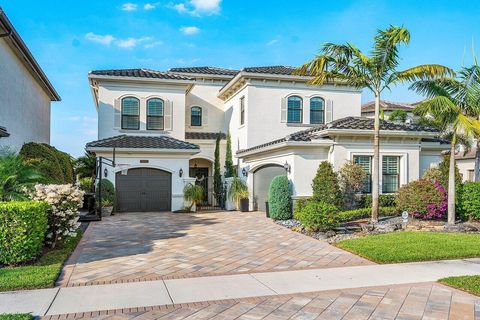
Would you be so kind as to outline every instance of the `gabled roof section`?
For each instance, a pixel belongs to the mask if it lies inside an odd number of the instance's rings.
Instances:
[[[397,110],[413,111],[413,110],[418,102],[414,103],[406,103],[394,102],[385,100],[381,100],[380,103],[380,110],[388,111]],[[374,112],[375,108],[375,101],[371,101],[366,103],[361,106],[361,112]]]
[[[36,80],[45,91],[52,101],[60,101],[61,99],[59,95],[26,45],[10,21],[1,7],[0,8],[0,33],[2,36],[0,39],[3,39],[9,45]]]
[[[207,132],[185,132],[185,139],[196,140],[216,140],[218,135],[220,134],[220,138],[223,140],[227,139],[226,138],[226,134],[225,133]]]
[[[87,143],[86,147],[87,149],[96,148],[114,148],[141,149],[157,149],[180,150],[198,150],[200,146],[167,136],[148,136],[120,135]]]
[[[4,127],[0,126],[0,138],[3,137],[8,137],[11,135],[6,131],[8,130]]]
[[[104,76],[115,77],[122,77],[145,78],[155,79],[176,80],[194,80],[194,78],[173,73],[169,72],[165,72],[148,69],[140,68],[134,69],[121,69],[99,70],[90,71],[90,75]]]
[[[260,149],[285,142],[293,141],[294,142],[308,142],[317,139],[322,139],[326,137],[328,130],[358,130],[373,131],[374,127],[374,119],[361,117],[347,117],[332,121],[331,123],[320,125],[304,130],[296,132],[285,137],[247,149],[239,150],[236,154],[241,154]],[[380,120],[380,130],[385,131],[424,132],[439,133],[437,129],[425,126],[413,124],[401,124],[384,120]]]
[[[169,69],[169,72],[177,73],[198,74],[211,75],[232,76],[232,77],[236,75],[239,71],[239,70],[221,68],[215,67],[205,66],[202,66],[198,67],[183,67],[173,68]]]

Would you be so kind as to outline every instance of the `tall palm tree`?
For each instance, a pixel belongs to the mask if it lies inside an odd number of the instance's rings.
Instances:
[[[85,153],[85,155],[78,158],[74,161],[74,165],[76,174],[78,174],[80,178],[90,177],[95,178],[96,170],[96,157],[94,154],[90,153]]]
[[[444,78],[429,80],[423,80],[413,83],[410,88],[427,97],[427,99],[416,106],[415,113],[421,116],[428,117],[432,117],[436,123],[443,127],[451,142],[449,169],[448,194],[448,224],[455,224],[455,152],[457,145],[462,144],[468,146],[472,139],[480,137],[480,121],[478,117],[480,113],[480,67],[476,66],[468,68],[462,68],[459,74],[458,78]]]
[[[373,48],[369,54],[365,54],[353,44],[338,44],[328,43],[324,45],[317,56],[311,61],[298,68],[296,74],[308,75],[313,77],[308,84],[320,86],[331,83],[336,84],[341,84],[358,88],[368,88],[375,96],[374,147],[372,181],[372,222],[378,222],[379,173],[380,109],[380,97],[382,92],[397,83],[438,78],[454,74],[452,70],[444,66],[433,64],[421,65],[401,71],[396,71],[399,64],[399,46],[408,44],[410,40],[410,32],[403,27],[391,26],[384,30],[378,30],[374,38]]]

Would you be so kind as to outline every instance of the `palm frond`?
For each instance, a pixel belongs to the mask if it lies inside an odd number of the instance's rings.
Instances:
[[[374,38],[374,47],[372,53],[372,57],[375,62],[375,73],[380,77],[384,77],[391,73],[398,65],[399,56],[398,51],[399,44],[408,44],[410,40],[410,33],[406,28],[395,26],[391,26],[385,30],[377,30],[377,34]]]
[[[428,64],[426,65],[420,65],[401,71],[395,72],[391,80],[393,82],[405,82],[429,80],[446,78],[455,76],[455,72],[451,69],[447,67],[441,65],[435,64]]]
[[[421,95],[431,98],[437,96],[443,96],[450,97],[453,101],[455,97],[461,89],[462,85],[458,80],[451,78],[440,78],[442,79],[424,80],[417,81],[411,84],[409,89],[415,91]]]

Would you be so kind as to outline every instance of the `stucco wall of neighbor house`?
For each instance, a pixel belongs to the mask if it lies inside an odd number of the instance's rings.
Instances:
[[[456,163],[459,169],[459,171],[462,176],[462,179],[465,183],[465,181],[469,181],[469,170],[474,170],[475,166],[475,159],[471,158],[473,159],[456,159]]]
[[[111,82],[104,81],[100,83],[99,88],[98,133],[98,138],[102,139],[122,134],[141,135],[158,135],[165,134],[181,140],[185,140],[185,96],[186,86],[182,85],[155,84],[149,83],[133,83]],[[114,122],[114,109],[115,99],[120,99],[127,96],[132,96],[140,99],[140,130],[129,130],[115,129]],[[168,100],[172,102],[172,130],[166,131],[146,130],[146,100],[156,97]]]
[[[226,129],[224,123],[225,123],[224,118],[223,101],[218,98],[217,95],[218,90],[223,86],[224,82],[219,81],[215,82],[197,82],[190,91],[186,94],[186,108],[185,117],[186,131],[199,132],[224,132]],[[191,108],[194,106],[198,106],[202,108],[202,126],[191,126]]]
[[[16,150],[20,149],[24,143],[32,141],[46,143],[50,143],[50,98],[6,43],[4,39],[0,39],[0,126],[5,126],[10,136],[5,138],[0,138],[0,146],[9,146]]]
[[[172,173],[172,211],[179,210],[184,207],[183,191],[185,184],[186,186],[185,178],[188,178],[189,168],[189,155],[170,154],[138,153],[128,153],[116,152],[116,167],[114,168],[107,166],[103,167],[107,169],[107,179],[110,180],[115,186],[115,179],[116,173],[124,169],[142,167],[160,169]],[[97,152],[97,157],[102,156],[112,159],[112,153]],[[179,172],[181,168],[183,171],[183,176],[179,178]],[[140,163],[141,160],[148,160],[148,163]]]

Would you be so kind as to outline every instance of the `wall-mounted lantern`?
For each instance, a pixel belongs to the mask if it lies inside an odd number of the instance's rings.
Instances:
[[[183,175],[183,170],[184,169],[180,168],[179,173],[179,177],[182,177]]]
[[[108,171],[106,167],[104,170],[104,177],[107,177],[108,175]]]
[[[291,169],[291,167],[288,163],[287,161],[286,161],[283,167],[284,167],[285,171],[288,173],[290,173]]]
[[[243,176],[246,177],[248,176],[248,170],[245,168],[243,168],[242,171]]]

